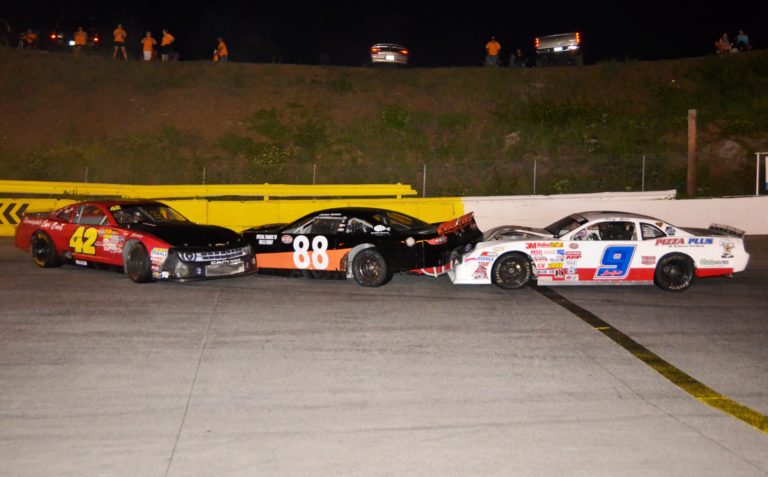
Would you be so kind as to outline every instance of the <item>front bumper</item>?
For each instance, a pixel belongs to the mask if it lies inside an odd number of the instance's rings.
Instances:
[[[167,258],[161,264],[153,265],[153,275],[156,279],[167,280],[195,280],[228,277],[254,273],[256,269],[256,260],[251,246],[244,246],[226,249],[207,249],[203,250],[179,249],[169,249]]]

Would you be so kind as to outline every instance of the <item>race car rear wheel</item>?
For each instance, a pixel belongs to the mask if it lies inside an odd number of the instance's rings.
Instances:
[[[142,244],[138,243],[130,249],[126,263],[126,272],[131,280],[136,283],[146,283],[152,281],[152,277],[151,262],[145,247]]]
[[[33,236],[31,242],[31,252],[34,263],[39,267],[48,268],[60,266],[62,262],[57,252],[52,239],[46,232],[36,232]]]
[[[533,274],[530,262],[525,256],[519,253],[510,253],[500,256],[494,263],[492,270],[492,280],[498,286],[504,289],[518,289],[527,286],[531,281]]]
[[[654,276],[654,282],[659,288],[670,291],[681,291],[687,289],[693,282],[695,278],[695,267],[691,259],[686,255],[678,253],[672,253],[661,258],[658,262]]]
[[[378,251],[373,248],[369,248],[363,250],[356,254],[352,262],[352,273],[355,280],[359,285],[367,287],[377,287],[386,283],[391,277],[385,259]]]

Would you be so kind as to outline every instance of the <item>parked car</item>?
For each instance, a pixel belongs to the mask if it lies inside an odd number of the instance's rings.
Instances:
[[[33,262],[43,268],[56,267],[66,262],[82,266],[109,266],[122,268],[134,282],[149,282],[157,279],[180,280],[211,278],[238,275],[254,271],[254,261],[252,247],[243,241],[236,232],[222,227],[192,223],[172,208],[160,202],[145,201],[108,200],[76,203],[49,213],[26,214],[16,229],[15,245],[25,251],[31,251]]]
[[[386,65],[386,64],[406,67],[408,62],[409,51],[402,45],[387,43],[377,43],[370,47],[370,60],[372,65]]]
[[[549,65],[575,65],[579,66],[583,65],[583,55],[581,45],[581,34],[578,32],[564,33],[538,37],[535,39],[536,61],[536,66],[539,67]]]
[[[258,272],[280,272],[301,271],[313,276],[345,277],[354,279],[360,286],[375,287],[385,284],[395,272],[410,271],[424,271],[431,274],[433,268],[447,266],[451,251],[479,239],[483,235],[478,229],[472,212],[446,222],[430,224],[403,213],[385,209],[354,207],[344,207],[313,212],[288,224],[274,224],[251,228],[243,232],[243,237],[254,247]]]
[[[45,39],[49,50],[54,51],[69,51],[75,46],[74,38],[74,34],[79,26],[69,27],[64,27],[60,25],[56,25],[48,34]],[[90,52],[97,51],[102,45],[102,41],[101,36],[95,27],[84,28],[87,33],[86,51]]]
[[[708,230],[678,227],[659,219],[638,214],[619,212],[583,212],[570,215],[542,229],[516,226],[503,226],[486,231],[482,240],[473,248],[462,253],[454,253],[451,260],[452,268],[447,272],[455,284],[495,284],[502,288],[513,289],[522,288],[535,279],[539,285],[600,285],[655,284],[664,290],[679,291],[688,288],[696,278],[726,276],[745,270],[749,258],[742,239],[744,232],[727,226],[712,224]]]

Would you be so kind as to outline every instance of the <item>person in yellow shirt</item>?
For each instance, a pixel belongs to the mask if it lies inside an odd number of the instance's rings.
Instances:
[[[222,37],[217,38],[218,43],[214,55],[215,61],[228,62],[228,49]]]
[[[142,45],[143,55],[144,61],[151,61],[154,47],[157,43],[155,39],[152,36],[150,31],[147,31],[141,41]]]
[[[163,35],[161,42],[160,51],[161,55],[161,59],[164,63],[168,61],[171,53],[171,46],[175,39],[168,31],[167,29],[162,29]]]
[[[82,26],[79,26],[77,31],[74,34],[74,48],[73,53],[78,56],[86,46],[87,42],[87,33],[83,30]]]
[[[121,52],[124,60],[128,60],[125,44],[125,40],[127,36],[127,33],[125,29],[123,29],[122,24],[118,24],[116,28],[113,32],[113,42],[114,48],[113,55],[113,59],[116,59],[119,50]]]
[[[486,53],[486,59],[485,66],[494,67],[499,67],[499,53],[501,49],[501,46],[497,40],[493,36],[490,41],[485,45]]]

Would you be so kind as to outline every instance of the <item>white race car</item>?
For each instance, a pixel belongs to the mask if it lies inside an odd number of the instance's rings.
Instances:
[[[713,224],[707,229],[680,228],[658,219],[633,213],[594,211],[570,215],[542,229],[513,226],[496,227],[485,232],[482,241],[454,252],[451,259],[450,279],[457,284],[495,284],[504,289],[522,288],[534,279],[541,285],[583,285],[654,284],[665,290],[678,291],[688,288],[696,278],[720,276],[727,276],[745,269],[749,259],[743,244],[744,232],[731,227]]]

